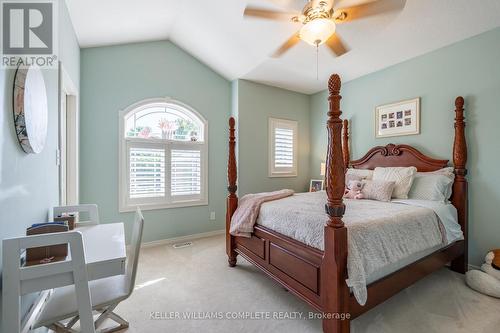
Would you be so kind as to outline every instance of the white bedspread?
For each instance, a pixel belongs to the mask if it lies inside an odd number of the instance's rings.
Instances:
[[[389,203],[369,200],[345,200],[346,210],[343,220],[348,230],[348,278],[347,283],[359,303],[365,305],[367,298],[367,283],[368,277],[415,254],[450,243],[462,237],[460,227],[456,221],[456,210],[451,204],[427,203],[423,201],[407,200]],[[323,211],[326,200],[326,191],[309,193],[299,193],[287,198],[262,204],[257,223],[320,250],[324,250],[324,226],[329,216]]]

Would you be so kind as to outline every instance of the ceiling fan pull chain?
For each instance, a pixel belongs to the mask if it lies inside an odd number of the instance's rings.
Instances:
[[[319,44],[317,44],[316,47],[316,62],[317,78],[315,79],[319,80]]]

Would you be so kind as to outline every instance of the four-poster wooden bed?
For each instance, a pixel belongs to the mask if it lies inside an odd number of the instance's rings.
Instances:
[[[451,201],[458,211],[458,221],[464,234],[464,240],[459,240],[368,285],[368,300],[364,306],[359,305],[351,293],[346,283],[347,273],[347,228],[342,220],[345,210],[343,199],[346,168],[371,169],[378,167],[402,167],[415,166],[419,172],[435,171],[448,166],[448,160],[439,160],[428,157],[409,145],[396,145],[392,144],[373,148],[360,159],[351,161],[349,157],[348,132],[348,120],[341,120],[340,95],[341,82],[339,75],[333,74],[328,82],[329,96],[329,108],[327,124],[328,138],[327,159],[326,163],[327,199],[325,209],[330,219],[324,227],[324,252],[262,226],[256,224],[251,238],[230,236],[229,230],[232,216],[238,206],[237,187],[237,173],[235,149],[235,119],[230,117],[229,126],[228,188],[226,224],[226,249],[230,267],[236,266],[237,254],[241,255],[283,286],[319,311],[323,313],[323,332],[328,333],[347,333],[350,329],[349,318],[353,319],[407,287],[450,262],[452,270],[463,273],[467,270],[467,186],[466,173],[467,151],[465,135],[464,108],[464,99],[460,97],[456,98],[455,136],[453,150],[453,157],[455,176]],[[349,314],[347,320],[341,320],[337,314]]]

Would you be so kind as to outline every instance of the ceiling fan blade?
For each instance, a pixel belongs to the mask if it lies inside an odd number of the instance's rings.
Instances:
[[[398,11],[402,10],[405,6],[407,0],[379,0],[360,5],[344,8],[337,8],[332,16],[336,19],[336,23],[343,23],[352,21],[358,19],[372,16],[394,11]]]
[[[286,42],[281,45],[279,49],[274,52],[272,56],[273,58],[277,58],[281,56],[291,48],[297,44],[300,40],[299,35],[299,33],[297,32],[289,38]]]
[[[268,2],[270,2],[276,5],[281,8],[284,8],[293,9],[296,4],[297,1],[293,0],[268,0]]]
[[[338,35],[337,33],[334,33],[325,43],[336,56],[340,56],[348,52],[350,50],[349,49],[344,43]]]
[[[244,12],[244,16],[258,17],[259,18],[275,20],[282,20],[291,21],[291,19],[295,16],[299,15],[298,13],[290,12],[279,11],[275,10],[263,9],[259,8],[247,7]]]

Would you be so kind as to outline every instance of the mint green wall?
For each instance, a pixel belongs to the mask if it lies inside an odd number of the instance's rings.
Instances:
[[[500,28],[491,31],[400,64],[346,83],[341,89],[343,117],[351,121],[351,158],[359,158],[373,145],[384,145],[391,142],[412,144],[432,156],[451,159],[454,132],[453,125],[455,96],[463,95],[466,101],[467,133],[469,152],[468,170],[469,168],[470,200],[470,239],[469,246],[471,263],[477,265],[483,261],[485,253],[490,249],[500,247],[500,220],[498,216],[498,207],[500,203],[500,183],[496,177],[500,161],[498,144],[500,117],[499,97],[500,87]],[[421,97],[421,135],[381,139],[374,139],[374,106],[419,96]],[[319,172],[315,166],[324,160],[327,140],[325,126],[327,107],[327,94],[326,90],[311,97],[311,177],[317,177]]]
[[[285,188],[291,188],[298,192],[306,191],[309,180],[309,96],[295,92],[243,80],[239,80],[232,85],[238,96],[233,97],[233,114],[237,116],[238,136],[238,179],[239,195],[275,190]],[[268,117],[273,117],[298,121],[299,126],[298,171],[298,177],[268,178]]]
[[[95,203],[99,205],[101,218],[105,222],[124,221],[129,232],[134,213],[118,213],[118,137],[119,111],[136,102],[148,98],[168,96],[188,104],[199,112],[208,120],[209,132],[209,206],[203,206],[144,211],[145,221],[144,242],[223,229],[225,212],[227,149],[227,121],[230,113],[231,87],[229,82],[171,43],[166,41],[83,49],[81,53],[82,67],[81,96],[80,181],[80,202],[85,203]],[[216,221],[209,221],[210,211],[216,211]]]
[[[59,203],[58,180],[58,168],[56,164],[56,151],[58,144],[58,70],[44,70],[43,72],[48,98],[48,134],[46,144],[41,154],[25,154],[20,147],[14,130],[12,105],[13,83],[15,70],[0,70],[0,235],[0,239],[25,235],[26,227],[34,223],[46,221],[49,217],[51,208]],[[78,88],[79,85],[79,48],[66,6],[63,1],[59,9],[59,59]],[[28,297],[23,300],[23,309],[27,309],[30,304],[32,297]],[[0,272],[1,270],[1,250],[0,246]]]
[[[225,216],[228,121],[230,114],[238,118],[239,150],[245,153],[239,155],[239,179],[240,193],[258,192],[286,187],[301,191],[306,190],[309,174],[309,96],[241,80],[229,82],[170,42],[161,41],[106,47],[82,49],[81,130],[80,201],[84,203],[98,203],[103,222],[123,221],[128,225],[132,222],[133,213],[118,213],[118,112],[134,102],[153,97],[169,96],[192,106],[209,121],[209,206],[203,206],[144,211],[146,222],[144,241],[151,241],[223,229]],[[273,179],[267,178],[267,121],[270,116],[299,120],[299,177]],[[209,211],[216,211],[216,221],[209,221]]]

